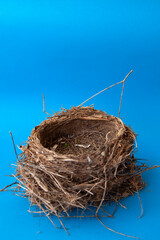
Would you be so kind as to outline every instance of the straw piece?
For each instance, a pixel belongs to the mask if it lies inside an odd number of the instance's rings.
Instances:
[[[120,107],[121,109],[121,103],[123,94],[124,84],[125,81],[128,77],[133,71],[132,69],[123,80],[112,85],[106,88],[95,94],[83,102],[77,107],[80,107],[84,105],[84,104],[93,98],[105,91],[113,87],[122,83],[123,83],[123,87],[122,92],[120,103]],[[120,113],[120,109],[119,110],[119,115]]]
[[[117,234],[127,237],[136,239],[140,239],[137,237],[136,237],[124,234],[116,231],[108,227],[97,217],[97,218],[102,225],[110,231],[111,231]]]
[[[123,84],[122,89],[120,102],[119,109],[118,117],[120,117],[120,113],[121,109],[122,100],[124,89],[124,85],[126,80],[133,71],[132,69],[127,75],[123,81],[122,80]]]

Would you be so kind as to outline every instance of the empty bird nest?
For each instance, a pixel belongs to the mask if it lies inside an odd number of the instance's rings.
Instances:
[[[72,210],[77,209],[77,216],[87,216],[82,214],[87,210],[91,212],[87,217],[95,217],[107,228],[99,218],[105,216],[114,217],[103,209],[105,205],[113,202],[117,205],[121,199],[139,192],[145,185],[140,174],[149,169],[155,168],[158,166],[148,167],[144,164],[139,164],[137,160],[134,156],[134,151],[136,147],[136,135],[131,128],[125,125],[120,118],[108,114],[99,110],[94,109],[94,107],[82,107],[83,104],[100,93],[118,84],[123,83],[120,105],[121,106],[124,84],[126,79],[132,71],[124,78],[124,80],[109,87],[104,89],[87,100],[77,107],[74,107],[68,110],[63,109],[57,113],[49,117],[38,126],[33,129],[27,142],[20,146],[22,153],[18,156],[14,143],[12,134],[10,132],[17,159],[16,173],[12,175],[16,178],[16,182],[13,183],[0,190],[2,191],[16,183],[12,190],[15,194],[24,197],[28,197],[30,202],[30,206],[38,207],[38,210],[33,211],[29,210],[31,212],[45,214],[56,227],[51,218],[52,215],[57,216],[61,224],[66,231],[68,233],[60,217],[73,217]],[[44,103],[44,113],[45,111],[45,101]],[[129,235],[121,234],[127,236]]]
[[[56,215],[63,225],[61,218],[63,216],[69,216],[72,209],[76,208],[84,210],[93,207],[94,211],[94,216],[98,217],[104,203],[119,202],[119,200],[135,193],[143,188],[145,184],[140,174],[148,168],[144,164],[139,165],[134,157],[135,140],[136,136],[132,129],[124,124],[121,119],[105,113],[92,107],[74,107],[69,110],[64,110],[47,119],[33,129],[27,143],[20,147],[22,151],[18,158],[16,172],[14,176],[17,180],[16,185],[15,192],[28,197],[32,205],[38,206],[47,216]]]

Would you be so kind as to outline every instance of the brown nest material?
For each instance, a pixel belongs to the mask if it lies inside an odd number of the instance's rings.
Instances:
[[[49,118],[34,128],[26,144],[21,147],[22,152],[19,156],[17,163],[16,173],[14,176],[17,180],[16,192],[23,196],[27,196],[32,204],[38,206],[49,218],[49,215],[55,215],[60,219],[61,216],[69,216],[70,212],[73,208],[87,209],[93,206],[95,210],[94,214],[97,218],[103,203],[114,202],[118,203],[120,199],[124,198],[135,193],[142,189],[145,185],[140,174],[148,168],[144,164],[138,165],[133,153],[136,135],[131,128],[125,125],[120,118],[114,117],[92,107],[74,107],[69,110],[65,110]]]

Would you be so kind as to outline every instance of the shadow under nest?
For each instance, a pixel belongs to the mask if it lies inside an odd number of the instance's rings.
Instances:
[[[142,172],[148,169],[145,164],[139,165],[134,157],[135,142],[136,134],[127,126],[123,123],[121,119],[105,113],[92,107],[75,107],[58,113],[44,121],[33,129],[29,138],[26,144],[21,146],[22,151],[17,162],[16,172],[14,176],[18,181],[15,192],[23,196],[28,197],[32,205],[38,206],[45,215],[49,218],[50,215],[56,215],[64,227],[60,217],[64,216],[70,216],[70,212],[75,208],[86,210],[93,206],[95,210],[93,214],[97,218],[103,203],[113,202],[118,203],[120,199],[124,198],[137,192],[145,186],[141,176]]]

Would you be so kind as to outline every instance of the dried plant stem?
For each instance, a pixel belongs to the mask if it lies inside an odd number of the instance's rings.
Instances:
[[[43,93],[43,112],[52,117],[52,115],[45,111],[45,97]]]
[[[63,228],[66,232],[68,234],[69,236],[69,234],[62,221],[59,215],[57,213],[56,217],[57,216]]]
[[[98,207],[96,211],[96,215],[97,215],[100,208],[105,198],[106,191],[107,185],[107,180],[106,171],[105,173],[105,178],[104,189],[102,198]],[[105,171],[105,170],[104,169],[104,171]]]
[[[120,113],[122,101],[123,94],[125,81],[124,81],[122,86],[121,97],[120,101],[119,110],[118,117],[120,117]]]
[[[81,216],[77,215],[78,216],[74,215],[76,216],[61,216],[64,218],[94,218],[97,216],[95,215],[79,215]],[[96,215],[99,217],[106,218],[110,218],[110,216],[102,215]]]
[[[15,153],[17,160],[18,162],[19,160],[18,155],[16,149],[14,141],[13,136],[10,130],[9,132],[11,136],[12,141]]]
[[[140,238],[136,237],[124,234],[116,231],[108,227],[96,216],[99,221],[104,227],[110,231],[114,232],[115,233],[123,236],[133,238],[138,239]]]
[[[114,218],[113,214],[109,214],[107,211],[100,207],[100,209],[108,215],[108,217],[113,218]]]
[[[140,204],[141,208],[141,213],[139,217],[140,219],[143,215],[143,208],[141,200],[138,189],[137,192],[137,193]]]
[[[128,77],[133,71],[132,69],[127,75],[122,82],[123,82],[122,90],[121,93],[121,97],[120,101],[119,110],[118,117],[120,117],[120,113],[121,109],[122,99],[124,90],[124,86],[125,82]]]
[[[83,102],[77,107],[80,107],[93,98],[103,92],[119,84],[123,83],[123,81],[121,81],[108,87],[102,90],[94,95]]]
[[[0,189],[0,193],[1,192],[10,187],[13,185],[17,184],[17,181],[16,181],[13,183],[8,185],[2,189]]]
[[[103,92],[119,84],[123,83],[124,85],[124,83],[127,78],[132,72],[134,70],[131,70],[124,79],[125,80],[123,80],[112,85],[102,90],[89,98],[80,104],[78,107],[80,107],[93,98]]]
[[[43,205],[41,205],[37,203],[37,205],[38,205],[40,209],[42,209],[45,215],[53,225],[55,228],[58,228],[52,220],[48,215],[45,210],[42,206]]]

